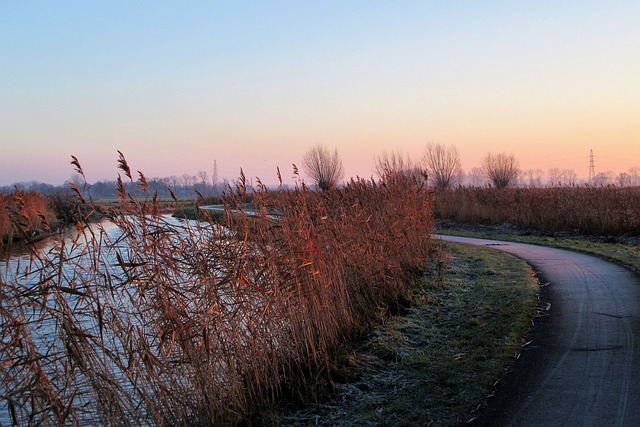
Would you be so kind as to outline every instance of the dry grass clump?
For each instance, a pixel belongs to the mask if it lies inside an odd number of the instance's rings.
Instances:
[[[576,231],[586,234],[616,235],[637,234],[640,229],[640,187],[565,187],[543,188],[509,188],[499,189],[483,187],[464,187],[436,193],[434,203],[434,212],[437,218],[450,219],[463,223],[495,224],[506,223],[547,232],[568,231]]]
[[[119,177],[120,208],[103,211],[116,228],[79,221],[73,237],[60,237],[45,249],[33,247],[29,259],[8,267],[0,284],[0,410],[2,423],[33,424],[124,424],[194,425],[237,424],[258,421],[283,399],[297,400],[315,381],[326,377],[341,342],[399,304],[411,286],[414,275],[427,261],[433,221],[427,190],[412,180],[400,178],[382,183],[354,179],[343,188],[319,193],[304,187],[274,193],[262,187],[254,195],[254,212],[245,212],[245,189],[243,177],[225,199],[227,216],[225,228],[213,221],[179,223],[159,214],[158,203],[152,195],[142,200],[131,197]],[[123,156],[119,165],[128,181],[134,180]],[[146,178],[139,172],[139,190],[147,191]]]

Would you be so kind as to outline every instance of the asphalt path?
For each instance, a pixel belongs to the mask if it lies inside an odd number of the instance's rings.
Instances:
[[[493,426],[640,426],[640,280],[636,275],[616,264],[591,256],[575,252],[533,245],[449,236],[438,236],[444,240],[490,247],[510,253],[527,261],[538,275],[541,285],[539,308],[530,336],[511,372],[505,376],[502,384],[479,412],[479,417],[471,424]]]

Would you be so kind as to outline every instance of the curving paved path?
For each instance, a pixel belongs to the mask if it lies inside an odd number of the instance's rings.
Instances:
[[[513,254],[527,261],[539,275],[542,284],[540,297],[541,317],[536,318],[530,343],[525,347],[513,370],[505,379],[505,383],[488,402],[488,407],[481,410],[475,425],[508,426],[640,426],[640,281],[637,276],[620,266],[589,255],[563,250],[533,245],[449,236],[438,236],[444,240],[491,247]]]

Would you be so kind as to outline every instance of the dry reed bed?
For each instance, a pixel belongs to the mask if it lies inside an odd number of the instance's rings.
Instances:
[[[55,222],[55,216],[49,205],[48,200],[39,193],[32,191],[23,192],[17,189],[13,193],[9,194],[0,193],[0,247],[5,243],[10,243],[13,238],[20,236],[21,233],[31,237],[42,230],[45,224]],[[11,217],[20,221],[19,227],[13,227]]]
[[[43,254],[34,248],[29,263],[0,283],[0,392],[4,420],[23,424],[46,424],[199,425],[247,423],[270,411],[281,399],[302,396],[313,381],[329,376],[329,368],[341,343],[393,308],[412,287],[412,280],[429,258],[432,212],[426,189],[412,180],[400,178],[382,183],[354,180],[339,190],[316,192],[303,187],[274,193],[263,187],[253,195],[256,215],[228,214],[224,228],[212,222],[188,223],[178,227],[160,215],[152,196],[143,200],[133,199],[120,184],[121,210],[105,212],[122,232],[110,236],[101,228],[78,222],[78,234],[71,242],[60,239]],[[244,209],[245,188],[243,178],[226,199],[227,212]],[[120,167],[131,180],[128,164],[121,157]],[[141,173],[138,182],[141,190],[146,190],[146,181]]]
[[[611,187],[604,187],[513,188],[499,189],[483,187],[463,187],[435,193],[433,208],[437,218],[454,220],[461,223],[494,224],[506,223],[547,232],[576,231],[586,234],[614,235],[637,234],[640,230],[640,187]]]

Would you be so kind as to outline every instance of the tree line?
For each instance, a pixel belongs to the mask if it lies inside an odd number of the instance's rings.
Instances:
[[[179,198],[192,199],[201,196],[206,198],[213,197],[219,197],[229,184],[227,179],[218,180],[212,177],[204,170],[195,175],[185,174],[178,176],[174,175],[167,177],[157,177],[148,179],[149,188],[148,189],[151,194],[157,193],[159,198],[171,198],[172,194]],[[117,180],[102,180],[88,185],[77,175],[73,175],[67,183],[58,186],[34,181],[16,183],[12,185],[0,187],[0,193],[7,194],[11,193],[16,189],[24,192],[31,191],[46,195],[54,194],[67,191],[70,184],[74,184],[86,194],[96,198],[113,198],[117,194]],[[131,194],[138,196],[143,195],[134,183],[125,182],[126,189]]]
[[[542,169],[521,169],[515,155],[507,153],[487,153],[483,159],[480,167],[474,167],[468,172],[462,171],[459,153],[455,146],[435,143],[431,143],[426,146],[423,157],[417,161],[397,151],[383,153],[375,158],[374,173],[383,180],[399,174],[422,180],[436,188],[448,188],[454,186],[484,186],[489,185],[496,188],[517,187],[565,187],[583,184],[594,186],[614,185],[623,187],[640,185],[640,168],[634,167],[616,175],[613,171],[600,172],[586,181],[580,181],[576,172],[571,169],[549,168],[546,174]],[[336,149],[332,152],[325,147],[318,145],[309,150],[304,156],[302,164],[308,178],[320,189],[325,190],[337,186],[344,177],[343,165]]]
[[[398,151],[384,152],[374,158],[374,174],[383,179],[399,173],[423,180],[433,187],[444,188],[455,186],[483,186],[490,185],[497,188],[510,187],[543,187],[574,186],[582,184],[597,186],[640,186],[640,167],[631,167],[627,171],[616,174],[612,171],[600,172],[587,181],[579,179],[578,174],[572,169],[549,168],[546,172],[541,169],[521,169],[515,155],[507,153],[489,153],[483,158],[480,166],[464,171],[461,167],[460,156],[456,146],[436,143],[426,144],[423,156],[418,161]],[[183,199],[220,197],[231,183],[225,178],[218,180],[217,164],[215,160],[212,173],[200,169],[197,173],[148,178],[149,192],[161,198],[177,197]],[[344,178],[344,166],[336,148],[332,151],[322,145],[316,145],[305,152],[301,163],[303,171],[310,183],[323,191],[338,186]],[[55,195],[59,197],[67,191],[71,182],[88,195],[97,198],[114,198],[117,191],[117,180],[102,180],[89,185],[78,175],[73,175],[68,182],[60,186],[35,181],[21,182],[8,186],[0,186],[0,194],[10,194],[16,189],[24,192],[31,191],[45,195]],[[143,196],[133,183],[124,183],[129,194]],[[297,168],[294,164],[294,173],[298,174]]]

